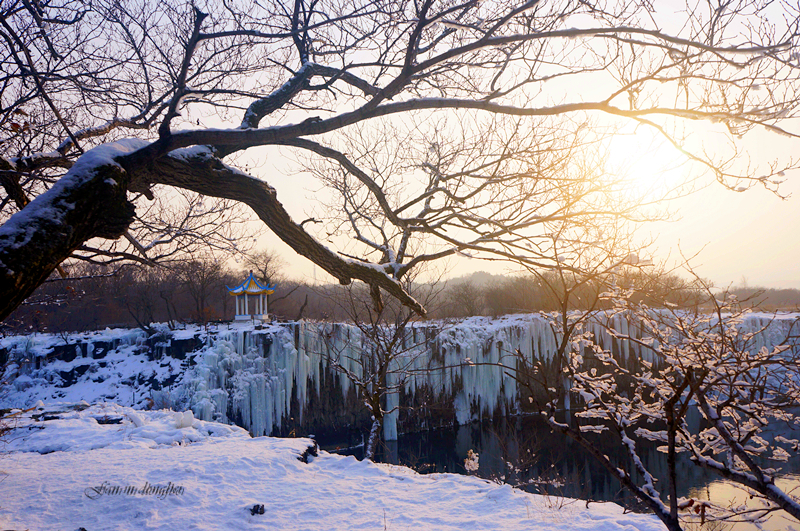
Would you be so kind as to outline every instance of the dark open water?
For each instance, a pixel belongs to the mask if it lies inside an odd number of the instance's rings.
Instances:
[[[636,499],[621,488],[620,483],[603,468],[578,444],[551,431],[547,424],[535,417],[518,417],[494,422],[479,423],[447,429],[441,429],[401,435],[398,441],[386,443],[378,450],[378,461],[407,466],[421,473],[445,472],[467,474],[464,462],[469,450],[479,453],[479,469],[474,473],[480,477],[517,486],[527,491],[547,495],[556,501],[561,498],[574,498],[595,501],[612,501],[632,510],[646,512]],[[736,497],[737,503],[747,502],[746,495],[696,466],[679,453],[678,468],[679,496],[713,500],[719,504]],[[656,478],[666,478],[666,455],[657,451],[657,443],[637,439],[643,463]],[[360,435],[354,434],[348,441],[319,441],[323,449],[363,457]],[[800,455],[780,464],[784,477],[779,486],[800,488]],[[613,435],[596,435],[596,443],[606,455],[620,456],[620,448]],[[750,524],[728,524],[715,523],[690,528],[712,531],[741,531],[758,529]],[[774,517],[763,529],[800,531],[800,523]],[[793,432],[784,427],[775,427],[765,438],[770,438],[780,434],[788,438],[800,438],[800,431]],[[666,491],[665,480],[661,484],[660,491]],[[698,414],[690,422],[700,422]]]

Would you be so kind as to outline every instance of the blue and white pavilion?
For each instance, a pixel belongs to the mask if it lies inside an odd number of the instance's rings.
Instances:
[[[268,320],[268,301],[267,296],[274,293],[276,285],[263,285],[255,278],[251,270],[248,276],[241,285],[234,288],[226,287],[231,295],[236,296],[236,321],[251,320]]]

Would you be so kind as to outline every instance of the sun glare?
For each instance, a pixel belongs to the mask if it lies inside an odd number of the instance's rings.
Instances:
[[[634,195],[648,201],[656,201],[679,195],[683,192],[688,180],[688,160],[680,151],[653,132],[640,127],[636,131],[618,133],[609,140],[606,151],[605,168],[607,173],[613,176]]]

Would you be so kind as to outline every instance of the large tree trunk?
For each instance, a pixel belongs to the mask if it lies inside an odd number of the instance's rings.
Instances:
[[[150,184],[162,184],[182,188],[209,196],[234,200],[248,205],[271,230],[296,252],[312,261],[343,284],[348,284],[354,279],[361,280],[375,289],[380,288],[420,315],[425,315],[425,309],[378,265],[345,259],[321,244],[294,221],[277,198],[276,190],[264,182],[225,165],[218,159],[210,156],[210,152],[190,148],[173,152],[145,168],[128,170],[137,172],[137,180],[141,178]]]
[[[133,219],[135,208],[127,199],[129,177],[120,165],[114,163],[113,158],[147,144],[141,141],[128,141],[101,146],[88,152],[49,190],[28,204],[0,227],[0,320],[4,319],[17,307],[76,249],[87,241],[95,237],[115,239],[123,234]]]
[[[133,204],[126,199],[128,190],[142,192],[149,196],[149,186],[153,184],[171,185],[214,197],[232,199],[248,205],[271,230],[299,254],[309,259],[346,285],[353,279],[361,280],[375,288],[379,287],[419,314],[424,315],[425,309],[379,266],[344,259],[317,241],[292,219],[277,199],[275,190],[265,183],[227,166],[212,156],[207,148],[181,150],[148,161],[140,154],[152,146],[141,140],[126,140],[100,146],[84,154],[61,180],[8,220],[0,229],[0,320],[4,319],[17,307],[75,250],[87,241],[95,237],[115,239],[121,236],[132,222],[135,210]]]

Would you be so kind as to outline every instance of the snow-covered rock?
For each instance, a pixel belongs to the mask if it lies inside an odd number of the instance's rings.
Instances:
[[[12,417],[11,424],[14,429],[7,437],[4,451],[47,453],[55,452],[84,452],[101,448],[154,448],[201,442],[215,442],[222,438],[251,438],[243,428],[193,419],[191,412],[174,412],[169,410],[151,411],[139,411],[112,403],[101,403],[87,407],[77,404],[53,403],[48,405],[40,404],[28,411],[19,413]],[[176,424],[176,416],[182,420]]]

